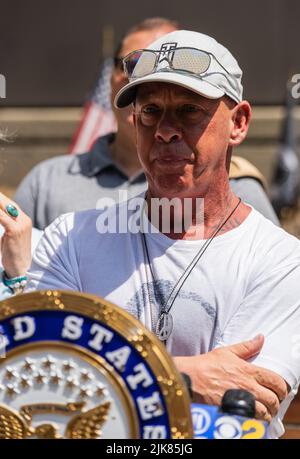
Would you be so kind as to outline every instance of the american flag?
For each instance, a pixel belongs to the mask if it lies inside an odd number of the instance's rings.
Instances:
[[[106,134],[117,131],[117,127],[115,117],[110,103],[111,88],[110,81],[113,68],[113,58],[106,58],[101,66],[99,78],[90,98],[85,105],[80,123],[76,131],[70,146],[69,153],[74,154],[83,153],[89,151],[97,138]]]

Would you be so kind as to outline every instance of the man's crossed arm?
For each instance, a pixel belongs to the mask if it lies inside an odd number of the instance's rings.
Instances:
[[[192,385],[195,396],[195,400],[205,404],[220,405],[225,391],[229,389],[238,388],[247,390],[253,394],[256,399],[256,417],[270,422],[273,417],[277,414],[281,403],[288,395],[289,389],[288,385],[283,378],[274,372],[255,365],[246,361],[259,353],[262,348],[264,341],[264,337],[259,334],[256,338],[233,345],[215,349],[205,354],[194,356],[188,356],[174,357],[175,363],[179,371],[188,374],[192,381]]]

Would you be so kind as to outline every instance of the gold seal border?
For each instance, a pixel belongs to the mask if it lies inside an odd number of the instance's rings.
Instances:
[[[193,428],[188,391],[180,374],[177,370],[171,357],[167,352],[164,346],[155,335],[146,329],[143,324],[126,311],[110,302],[94,295],[78,292],[60,290],[56,291],[50,290],[44,290],[15,296],[0,302],[0,321],[25,312],[40,310],[57,310],[80,314],[96,321],[102,322],[117,332],[130,343],[147,362],[156,377],[164,398],[169,418],[171,438],[176,439],[193,438]]]

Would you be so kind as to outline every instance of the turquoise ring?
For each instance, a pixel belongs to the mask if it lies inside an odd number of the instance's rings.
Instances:
[[[13,204],[9,204],[6,206],[6,210],[9,215],[14,218],[15,218],[19,216],[19,212],[17,208]]]

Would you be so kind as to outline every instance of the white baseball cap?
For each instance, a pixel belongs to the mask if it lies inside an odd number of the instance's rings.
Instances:
[[[196,32],[183,30],[179,30],[166,34],[148,46],[145,50],[152,50],[143,53],[140,49],[136,54],[132,53],[124,58],[125,68],[131,57],[139,57],[132,67],[132,73],[128,75],[129,83],[122,88],[115,97],[114,103],[117,108],[122,108],[132,103],[135,99],[138,85],[151,82],[164,82],[179,85],[205,97],[213,99],[219,99],[225,94],[238,103],[242,100],[243,88],[241,83],[242,71],[233,55],[222,45],[210,36]],[[205,70],[198,73],[201,68]]]

